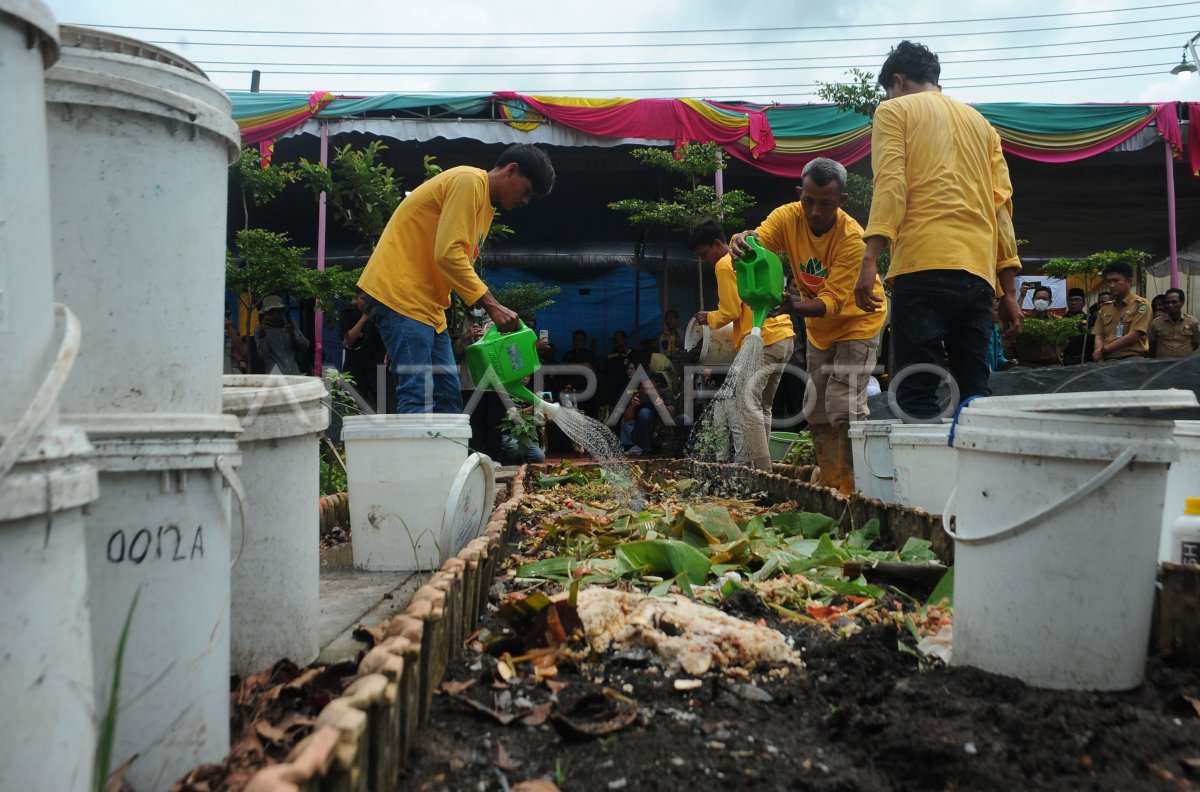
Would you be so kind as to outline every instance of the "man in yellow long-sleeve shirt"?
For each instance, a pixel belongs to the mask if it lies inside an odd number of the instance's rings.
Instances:
[[[874,114],[872,136],[874,191],[860,278],[855,290],[856,303],[866,311],[882,306],[882,298],[874,292],[877,256],[890,244],[892,252],[887,279],[892,288],[893,385],[901,418],[915,422],[937,421],[944,413],[935,396],[946,360],[959,399],[990,394],[988,357],[993,297],[1000,294],[999,312],[1010,338],[1019,333],[1022,320],[1013,280],[1020,267],[1012,221],[1012,187],[997,131],[975,110],[940,93],[938,57],[922,45],[903,40],[888,56],[877,79],[887,95]]]
[[[469,306],[481,306],[502,331],[517,329],[518,315],[496,301],[473,267],[494,218],[494,203],[509,211],[526,205],[532,198],[549,194],[556,176],[547,154],[532,145],[521,144],[508,147],[490,171],[466,166],[450,168],[420,185],[400,203],[387,225],[357,285],[367,294],[364,309],[383,337],[397,380],[397,412],[402,413],[457,413],[462,411],[461,390],[444,312],[449,307],[451,289]]]
[[[770,470],[769,435],[772,418],[772,403],[783,373],[783,367],[792,356],[795,333],[787,316],[776,316],[765,320],[761,333],[763,346],[764,372],[748,380],[753,391],[739,398],[739,413],[744,444],[753,468]],[[732,322],[735,349],[739,349],[753,327],[752,311],[740,298],[724,230],[716,220],[707,219],[692,227],[688,242],[689,248],[707,264],[714,267],[718,290],[718,308],[714,311],[698,311],[695,316],[697,323],[718,329]]]
[[[847,172],[842,164],[827,158],[815,158],[803,169],[798,201],[775,209],[757,229],[735,235],[730,246],[736,259],[746,250],[745,235],[752,234],[769,250],[787,252],[798,292],[785,303],[784,311],[805,317],[807,340],[806,366],[815,397],[807,416],[821,470],[822,483],[848,493],[854,491],[852,455],[848,435],[848,422],[867,418],[866,389],[876,362],[886,312],[865,312],[855,305],[852,294],[859,277],[864,245],[861,226],[842,209],[847,199]],[[873,288],[880,298],[883,294],[883,286],[876,278]]]

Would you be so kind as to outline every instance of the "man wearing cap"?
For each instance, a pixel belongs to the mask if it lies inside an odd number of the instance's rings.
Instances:
[[[853,460],[848,433],[848,422],[867,419],[867,387],[876,364],[886,309],[867,312],[855,305],[854,288],[860,277],[864,247],[862,227],[842,208],[847,200],[847,171],[842,164],[827,158],[815,158],[803,168],[798,201],[776,208],[756,230],[736,234],[731,241],[731,255],[738,260],[747,248],[744,238],[752,233],[764,248],[788,254],[797,290],[784,302],[783,312],[805,317],[807,341],[807,374],[816,396],[807,414],[823,485],[848,493],[854,492]],[[883,305],[883,285],[876,276],[873,282],[874,293]]]
[[[397,380],[397,413],[457,413],[463,410],[460,385],[445,315],[453,289],[468,306],[482,307],[501,331],[509,332],[520,326],[517,314],[496,301],[473,267],[492,224],[495,203],[507,211],[525,206],[532,198],[550,193],[556,176],[547,154],[533,145],[519,144],[507,148],[490,171],[464,166],[447,169],[420,185],[400,203],[386,226],[357,285],[367,294],[364,309],[383,337]],[[432,393],[427,386],[431,375]]]
[[[297,375],[301,373],[299,362],[297,356],[308,350],[310,342],[287,316],[285,303],[280,296],[270,295],[265,298],[260,308],[261,321],[255,333],[256,352],[264,364],[266,372],[272,374]]]

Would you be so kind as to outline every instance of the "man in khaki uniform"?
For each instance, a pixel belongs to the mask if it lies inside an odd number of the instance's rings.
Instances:
[[[1182,358],[1191,356],[1200,346],[1200,319],[1182,312],[1185,296],[1181,289],[1171,287],[1165,295],[1166,316],[1155,317],[1151,322],[1148,336],[1151,358]]]
[[[1133,272],[1128,262],[1116,261],[1105,267],[1102,275],[1113,299],[1099,310],[1094,328],[1095,340],[1093,358],[1095,362],[1146,357],[1149,351],[1148,332],[1150,328],[1152,313],[1149,300],[1132,293]]]

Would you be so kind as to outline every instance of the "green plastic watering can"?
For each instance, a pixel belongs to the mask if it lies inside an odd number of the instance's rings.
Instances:
[[[754,329],[760,331],[767,315],[783,302],[784,276],[782,261],[778,255],[762,247],[756,237],[749,235],[744,239],[748,249],[735,263],[735,268],[739,298],[752,309]]]
[[[495,325],[489,325],[482,338],[466,347],[465,355],[468,368],[478,387],[492,386],[496,381],[512,396],[533,405],[553,406],[539,398],[523,384],[524,378],[531,375],[541,367],[536,348],[538,338],[536,332],[521,322],[519,330],[509,333],[501,333]]]

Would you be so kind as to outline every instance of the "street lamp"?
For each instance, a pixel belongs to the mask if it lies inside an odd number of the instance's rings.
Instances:
[[[1198,65],[1200,61],[1197,56],[1195,45],[1200,36],[1200,31],[1190,39],[1183,46],[1181,54],[1181,62],[1173,68],[1170,73],[1177,76],[1181,79],[1191,78],[1189,77],[1198,70]],[[1191,63],[1189,63],[1187,58],[1189,51],[1191,55]]]

